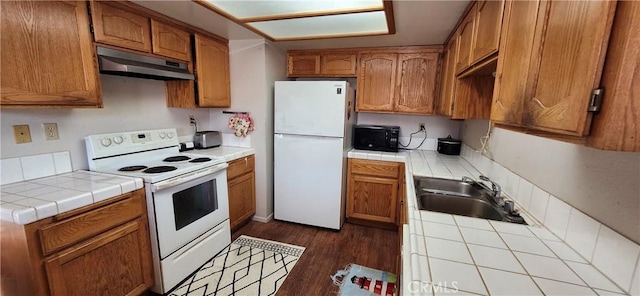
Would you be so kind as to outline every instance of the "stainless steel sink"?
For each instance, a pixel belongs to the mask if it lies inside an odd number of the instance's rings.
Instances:
[[[484,194],[485,189],[475,184],[472,184],[458,180],[434,178],[420,177],[414,177],[416,189],[420,188],[420,191],[426,191],[434,193],[439,193],[447,195],[453,195],[471,197],[478,197]]]
[[[425,210],[486,219],[524,224],[527,224],[520,215],[508,212],[504,207],[498,204],[492,196],[493,192],[473,181],[468,181],[423,177],[414,177],[414,181],[416,192],[417,203],[420,210]]]
[[[462,196],[458,196],[435,193],[422,192],[418,194],[418,204],[420,209],[459,215],[495,220],[500,221],[504,220],[503,214],[487,201],[482,199]]]

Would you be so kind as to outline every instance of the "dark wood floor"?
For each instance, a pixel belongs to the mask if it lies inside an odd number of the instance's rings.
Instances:
[[[333,284],[329,276],[342,269],[349,263],[353,263],[381,270],[395,272],[398,236],[397,232],[393,231],[361,226],[345,223],[341,231],[335,231],[314,227],[279,221],[273,221],[266,223],[252,221],[232,234],[232,240],[241,235],[246,235],[306,247],[305,251],[278,291],[277,296],[290,295],[335,295],[338,290]]]

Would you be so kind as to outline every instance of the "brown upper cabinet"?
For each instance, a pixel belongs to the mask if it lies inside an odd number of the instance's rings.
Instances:
[[[91,1],[91,9],[95,41],[100,43],[112,45],[134,50],[151,53],[152,49],[150,22],[150,18],[133,13],[132,12],[97,1]]]
[[[406,113],[429,114],[434,114],[434,104],[436,96],[436,88],[439,53],[404,53],[398,55],[396,87],[397,95],[394,107],[394,112]]]
[[[394,108],[394,101],[396,80],[397,54],[393,53],[364,53],[359,55],[359,68],[357,88],[357,94],[356,111],[371,111],[392,112]]]
[[[95,49],[92,43],[89,18],[86,2],[48,1],[3,1],[1,11],[1,63],[2,73],[0,80],[1,106],[26,108],[33,107],[102,107],[98,67],[95,58]]]
[[[408,49],[373,51],[364,51],[359,54],[359,60],[356,111],[361,112],[371,112],[423,114],[434,114],[434,104],[436,95],[440,48],[423,48],[419,49]]]
[[[471,51],[473,46],[473,37],[475,21],[474,15],[475,5],[468,14],[460,25],[457,34],[453,37],[457,39],[457,53],[455,71],[457,74],[465,70],[471,65],[472,61],[471,62],[472,55]]]
[[[446,48],[443,58],[443,63],[441,80],[442,82],[440,95],[436,105],[437,105],[436,114],[446,116],[452,116],[454,106],[453,106],[455,94],[455,85],[456,81],[455,70],[455,62],[457,51],[457,39],[452,37]]]
[[[603,64],[616,4],[612,1],[545,1],[523,2],[509,1],[505,34],[503,36],[506,41],[500,52],[496,88],[493,101],[495,113],[492,117],[494,121],[557,134],[582,137],[588,134],[592,115],[588,110],[593,90],[599,87]]]
[[[342,51],[328,50],[320,52],[302,50],[304,51],[289,51],[287,54],[287,77],[356,77],[357,53],[354,51]]]
[[[197,33],[193,35],[195,48],[193,58],[195,81],[166,81],[167,101],[167,107],[191,108],[202,107],[231,107],[230,87],[229,52],[228,46],[225,42]]]
[[[466,71],[471,66],[482,61],[498,51],[502,26],[502,21],[504,5],[504,0],[491,1],[490,0],[475,2],[459,26],[454,38],[456,38],[458,43],[455,72],[457,74]]]
[[[152,19],[151,22],[153,53],[156,54],[184,61],[191,61],[191,44],[189,32],[161,22]]]
[[[498,51],[498,45],[499,47],[502,20],[503,16],[504,0],[485,0],[476,2],[475,15],[474,37],[471,60],[477,62]]]

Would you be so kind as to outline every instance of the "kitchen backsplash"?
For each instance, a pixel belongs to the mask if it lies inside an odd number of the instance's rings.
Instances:
[[[640,246],[587,215],[564,202],[560,199],[550,194],[470,147],[463,144],[461,156],[469,162],[479,171],[501,185],[504,193],[516,201],[520,208],[528,212],[602,272],[632,295],[640,295]]]
[[[71,159],[69,151],[61,151],[63,152],[50,153],[12,158],[0,159],[0,185],[2,185],[39,178],[65,173],[71,172],[72,168]]]

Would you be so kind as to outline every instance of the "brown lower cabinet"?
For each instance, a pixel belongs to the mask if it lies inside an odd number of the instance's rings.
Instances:
[[[230,225],[232,230],[236,230],[247,222],[255,213],[256,208],[255,201],[255,160],[253,155],[231,161],[227,170]]]
[[[2,221],[0,227],[2,251],[1,255],[2,295],[140,295],[153,285],[153,276],[147,215],[144,188],[117,197],[25,225],[20,225]]]
[[[399,223],[397,210],[400,208],[399,203],[402,199],[404,179],[404,164],[402,163],[359,159],[349,159],[348,180],[348,192],[346,206],[346,217],[352,222],[363,224],[370,222],[374,226],[390,226],[394,228]]]

